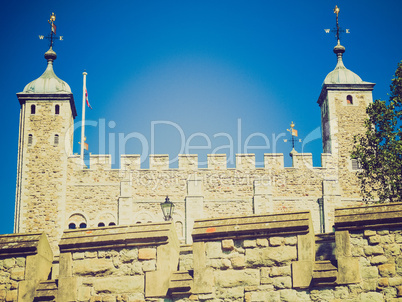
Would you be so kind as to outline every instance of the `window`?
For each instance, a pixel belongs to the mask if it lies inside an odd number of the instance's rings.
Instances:
[[[35,114],[36,112],[36,106],[35,105],[31,105],[31,114]]]
[[[55,105],[55,114],[58,115],[60,114],[60,106],[59,105]]]
[[[68,222],[68,228],[71,229],[82,228],[86,228],[87,226],[87,220],[83,214],[79,213],[73,213],[69,218],[67,224]]]
[[[353,171],[360,170],[361,168],[361,164],[359,160],[357,159],[352,159],[351,161],[352,165],[352,169]]]
[[[109,225],[110,226],[114,226],[117,225],[113,222],[110,222]]]
[[[102,222],[101,221],[98,225],[98,227],[103,227],[106,225]]]
[[[348,95],[347,98],[347,103],[348,105],[352,105],[353,103],[353,97],[350,95]]]
[[[33,142],[33,136],[34,135],[30,134],[28,136],[28,146],[31,146]]]
[[[54,144],[55,146],[59,144],[59,135],[57,134],[55,134],[54,139]]]

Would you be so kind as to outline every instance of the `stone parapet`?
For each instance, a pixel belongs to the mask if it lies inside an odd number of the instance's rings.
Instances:
[[[141,224],[126,226],[117,226],[105,228],[80,229],[76,230],[65,230],[59,244],[60,253],[69,252],[86,251],[96,249],[121,248],[154,244],[155,245],[166,244],[169,242],[173,243],[178,246],[178,241],[175,229],[171,222],[163,222],[159,223]]]
[[[265,153],[264,156],[264,165],[266,169],[283,169],[284,167],[284,155],[281,153]]]
[[[178,168],[181,170],[204,170],[198,168],[199,164],[198,154],[178,154]],[[139,154],[124,154],[120,156],[120,170],[141,170],[141,158]],[[256,166],[255,154],[235,154],[236,170],[254,170],[260,168]],[[264,153],[264,169],[272,170],[273,169],[284,169],[284,155],[281,153]],[[149,154],[149,170],[169,170],[169,154]],[[207,154],[207,169],[214,170],[223,170],[227,169],[227,154]],[[311,153],[301,153],[293,152],[293,168],[313,168],[313,161]],[[90,154],[91,161],[91,165],[99,165],[106,169],[110,169],[109,164],[112,160],[110,154]],[[335,163],[331,154],[323,153],[321,156],[321,166],[316,168],[335,168]],[[75,162],[76,158],[81,158],[78,156],[69,156],[70,162]]]
[[[311,216],[309,211],[304,212],[262,215],[252,215],[245,217],[231,217],[211,219],[196,220],[194,226],[192,236],[194,242],[198,241],[213,240],[231,238],[244,238],[267,235],[272,236],[278,236],[290,234],[295,235],[308,233],[311,226]]]
[[[180,154],[178,160],[178,168],[181,170],[194,170],[198,169],[198,155],[194,154]]]
[[[293,151],[289,154],[291,154],[292,160],[292,167],[297,168],[313,168],[312,153],[301,153],[293,152]]]
[[[149,157],[149,169],[152,170],[168,170],[169,168],[169,155],[165,154],[150,154]]]
[[[53,254],[45,233],[28,233],[24,234],[0,235],[0,271],[1,275],[0,298],[1,301],[34,301],[35,292],[40,282],[47,279],[51,271]]]
[[[390,203],[388,204],[383,204],[361,207],[339,208],[335,210],[335,230],[353,230],[369,228],[396,227],[402,227],[402,203]]]
[[[226,154],[209,154],[208,153],[207,158],[208,169],[215,170],[222,170],[227,168],[227,161]]]
[[[60,272],[58,286],[58,300],[63,301],[82,301],[92,299],[107,299],[106,292],[115,300],[125,295],[135,300],[142,300],[146,298],[161,297],[167,296],[172,275],[177,269],[179,262],[179,243],[173,222],[162,222],[164,223],[143,224],[128,226],[121,226],[79,230],[69,230],[65,231],[59,245],[60,251]]]
[[[90,169],[93,170],[106,170],[111,169],[111,155],[109,154],[90,154]]]
[[[255,169],[255,154],[236,154],[236,168],[240,170]]]
[[[120,156],[121,169],[124,170],[139,170],[141,162],[140,155],[134,154],[129,154],[131,155],[125,154]]]

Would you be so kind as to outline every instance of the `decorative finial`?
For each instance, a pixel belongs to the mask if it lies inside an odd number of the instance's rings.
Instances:
[[[49,46],[51,50],[56,39],[57,40],[63,41],[63,36],[56,36],[56,27],[55,23],[54,23],[56,19],[56,15],[52,12],[51,16],[50,14],[50,18],[48,21],[49,25],[50,23],[51,30],[49,35],[45,37],[43,35],[39,35],[39,39],[43,40],[45,38],[49,40],[50,41],[50,45]]]
[[[289,132],[290,132],[291,136],[292,148],[292,152],[296,150],[294,148],[295,144],[295,137],[298,137],[298,132],[295,128],[294,130],[295,125],[293,121],[292,121],[290,125],[291,128],[286,130]],[[285,139],[284,138],[284,142],[286,142],[289,140]],[[301,139],[298,139],[298,142],[301,142]]]
[[[339,25],[338,17],[340,10],[337,6],[336,4],[334,11],[334,12],[336,15],[336,36],[339,44],[340,44],[340,40]]]
[[[339,45],[340,45],[340,34],[343,33],[350,33],[350,31],[349,29],[343,30],[339,25],[339,14],[340,10],[337,4],[333,10],[336,15],[336,27],[333,29],[325,29],[326,34],[327,33],[334,32]]]

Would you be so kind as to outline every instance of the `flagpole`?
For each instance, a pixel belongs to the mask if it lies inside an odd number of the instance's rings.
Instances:
[[[85,166],[84,159],[84,154],[85,134],[85,111],[86,85],[86,77],[87,73],[85,72],[83,72],[83,90],[82,109],[82,117],[81,136],[81,148],[80,153],[82,168],[86,167]]]

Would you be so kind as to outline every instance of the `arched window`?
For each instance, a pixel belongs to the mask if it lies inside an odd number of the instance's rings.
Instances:
[[[59,144],[59,135],[57,134],[55,134],[54,139],[54,144],[55,146]]]
[[[28,136],[28,146],[31,146],[33,142],[33,136],[34,135],[30,134]]]
[[[58,115],[60,114],[60,106],[59,105],[55,105],[55,114]]]
[[[347,98],[347,103],[348,105],[352,105],[353,103],[353,97],[350,95],[348,95]]]
[[[101,221],[98,225],[98,227],[103,227],[106,225],[102,222]]]
[[[114,226],[117,225],[113,222],[110,222],[109,225],[110,226]]]
[[[35,105],[31,105],[31,114],[35,114],[36,112],[36,106]]]
[[[76,227],[75,223],[70,223],[68,226],[69,229],[76,229]]]
[[[83,214],[79,213],[75,213],[70,216],[67,223],[68,223],[68,226],[70,229],[73,224],[74,228],[74,229],[79,227],[80,228],[86,228],[87,226],[87,220]]]

